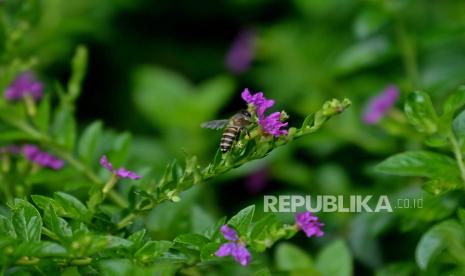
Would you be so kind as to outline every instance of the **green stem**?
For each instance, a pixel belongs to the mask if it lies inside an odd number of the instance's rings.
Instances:
[[[411,89],[415,89],[417,85],[418,75],[418,68],[416,60],[415,48],[404,25],[403,20],[397,15],[396,22],[396,28],[395,28],[397,39],[400,45],[399,45],[402,52],[404,66],[408,79],[410,83]]]
[[[457,164],[460,171],[461,177],[465,186],[465,165],[463,161],[463,158],[460,147],[456,138],[452,130],[450,130],[448,136],[452,146],[452,150],[454,153]]]
[[[118,177],[114,174],[112,174],[112,176],[109,180],[105,185],[102,190],[103,195],[106,196],[112,189],[116,183],[118,179]]]
[[[132,222],[137,216],[135,213],[130,213],[125,217],[118,223],[117,228],[119,230],[124,228],[131,224]],[[152,206],[151,208],[153,208]]]

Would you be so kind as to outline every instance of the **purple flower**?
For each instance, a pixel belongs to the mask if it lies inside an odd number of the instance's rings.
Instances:
[[[259,92],[253,95],[249,92],[248,88],[245,88],[241,95],[244,100],[250,105],[252,105],[255,107],[259,125],[264,132],[271,135],[278,137],[281,135],[287,135],[288,131],[280,128],[287,127],[288,123],[284,121],[282,117],[280,112],[275,112],[268,116],[264,115],[266,110],[274,105],[275,101],[271,99],[265,99],[263,92]]]
[[[40,150],[37,146],[30,144],[23,146],[22,151],[26,159],[43,167],[48,167],[57,170],[61,169],[64,165],[64,161],[46,152]]]
[[[138,175],[134,172],[127,170],[123,167],[120,168],[116,170],[114,169],[112,164],[110,163],[105,155],[103,155],[100,160],[100,164],[105,168],[114,174],[118,177],[123,178],[128,178],[136,180],[141,178],[142,177]]]
[[[363,121],[367,124],[375,124],[379,122],[391,108],[395,103],[399,97],[400,93],[396,85],[390,85],[383,90],[380,94],[372,98],[367,105],[364,112],[363,117]]]
[[[232,44],[230,48],[225,57],[225,62],[229,70],[234,73],[240,73],[244,72],[248,70],[253,59],[255,54],[256,35],[254,31],[248,30],[240,32]]]
[[[227,225],[223,225],[220,230],[222,232],[225,239],[232,242],[223,243],[220,247],[216,252],[215,255],[219,257],[223,257],[231,255],[235,261],[239,263],[243,266],[247,266],[251,259],[251,255],[245,246],[239,239],[236,231],[228,226]]]
[[[274,137],[278,137],[281,135],[287,135],[288,131],[285,129],[280,129],[287,126],[288,124],[287,122],[283,123],[281,120],[281,113],[279,112],[275,112],[270,115],[261,119],[259,117],[259,123],[263,130],[267,133],[276,136]]]
[[[231,241],[236,241],[238,240],[238,236],[236,231],[232,228],[231,228],[227,225],[223,225],[220,230],[222,233],[225,239]]]
[[[325,225],[319,222],[319,217],[313,215],[311,212],[307,211],[302,213],[297,214],[295,218],[298,228],[304,231],[307,237],[310,237],[314,235],[318,237],[324,236],[324,232],[320,228]]]
[[[4,95],[6,99],[11,101],[20,100],[28,93],[36,101],[40,100],[43,94],[43,84],[39,81],[34,73],[28,71],[20,74],[15,79],[5,91]]]

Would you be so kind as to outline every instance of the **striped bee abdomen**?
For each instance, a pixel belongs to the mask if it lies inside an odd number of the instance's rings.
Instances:
[[[220,144],[220,149],[222,153],[225,153],[230,150],[231,147],[233,143],[236,139],[240,131],[240,128],[236,126],[228,126],[223,133]]]

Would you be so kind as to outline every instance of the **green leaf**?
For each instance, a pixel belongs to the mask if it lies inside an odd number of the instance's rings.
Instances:
[[[453,120],[452,127],[454,133],[459,139],[463,141],[465,138],[465,110],[456,116],[457,117]]]
[[[299,269],[309,268],[313,268],[313,261],[311,257],[304,251],[298,247],[290,243],[284,242],[278,244],[275,251],[275,262],[277,270],[287,271],[291,271]]]
[[[463,265],[465,262],[465,249],[464,247],[465,237],[462,226],[454,220],[447,220],[434,226],[423,235],[417,246],[415,254],[417,263],[421,269],[425,270],[436,256],[445,249],[448,249],[452,256]]]
[[[209,240],[209,239],[201,235],[192,233],[187,233],[189,234],[184,234],[179,236],[175,238],[174,242],[186,245],[190,248],[195,250],[199,250],[200,251],[203,246],[210,241]]]
[[[39,245],[37,256],[40,257],[57,257],[64,256],[67,254],[67,250],[61,245],[53,242],[47,241],[41,241]]]
[[[5,237],[16,238],[16,235],[14,227],[10,219],[7,218],[1,215],[0,216],[0,230],[1,236]]]
[[[55,200],[49,197],[44,196],[40,195],[31,195],[32,200],[36,206],[37,205],[40,209],[45,210],[46,210],[50,204],[53,206],[57,213],[61,215],[62,214],[65,212],[63,208],[58,204],[55,201]]]
[[[442,154],[426,151],[409,151],[400,153],[390,157],[378,164],[375,169],[379,172],[404,176],[420,176],[432,178],[436,177],[440,178],[445,177],[451,179],[459,177],[459,172],[454,159]]]
[[[89,211],[83,203],[73,196],[65,193],[59,192],[54,193],[55,200],[63,209],[66,213],[66,215],[72,218],[83,221],[89,221],[90,219],[89,215],[90,215]]]
[[[451,191],[459,189],[463,187],[463,183],[460,178],[449,179],[443,178],[433,178],[423,184],[422,188],[429,193],[434,195],[437,196],[444,194]]]
[[[251,205],[243,209],[230,219],[227,224],[233,227],[237,230],[239,235],[245,235],[247,232],[250,224],[251,224],[253,217],[255,209],[255,205]]]
[[[219,258],[215,256],[215,252],[219,249],[220,245],[220,243],[214,242],[210,243],[208,243],[202,247],[200,255],[201,261],[207,261],[216,259]]]
[[[24,200],[20,199],[15,199],[13,205],[11,206],[12,216],[12,223],[14,227],[16,233],[19,239],[23,241],[40,241],[42,226],[42,219],[39,213],[32,204]]]
[[[65,220],[57,216],[56,210],[55,209],[52,204],[49,204],[48,207],[44,213],[44,219],[45,223],[52,232],[62,239],[64,238],[68,238],[72,236],[72,232],[71,228]]]
[[[134,254],[134,257],[143,263],[147,263],[151,262],[157,257],[161,256],[161,255],[169,250],[173,244],[171,241],[149,241],[141,248]]]
[[[143,244],[146,231],[147,230],[143,229],[141,230],[136,232],[130,235],[127,239],[129,241],[133,243],[133,244],[130,249],[130,251],[133,255],[139,248],[141,248]]]
[[[57,109],[55,113],[51,131],[56,141],[57,142],[64,147],[69,150],[73,149],[75,141],[76,135],[76,124],[73,113],[69,107],[63,106]]]
[[[109,259],[105,260],[99,261],[100,271],[104,276],[111,276],[118,275],[127,276],[131,275],[134,270],[134,268],[131,261],[127,259]]]
[[[84,131],[79,141],[78,148],[78,154],[80,159],[85,163],[90,165],[93,157],[95,156],[98,144],[98,141],[101,135],[102,131],[102,121],[96,121],[88,126]]]
[[[454,92],[448,97],[444,104],[443,109],[443,113],[441,117],[441,118],[445,124],[450,124],[454,115],[455,112],[465,105],[465,86],[461,86]]]
[[[70,79],[68,83],[68,95],[71,101],[75,101],[79,97],[81,90],[81,85],[85,75],[87,67],[88,53],[87,48],[81,45],[76,48],[74,56],[72,60],[71,67],[72,74]]]
[[[204,233],[205,237],[209,238],[210,240],[214,240],[220,236],[219,231],[222,226],[226,223],[226,217],[222,217],[217,223],[207,228]]]
[[[425,93],[420,91],[416,91],[408,95],[406,102],[404,106],[404,111],[407,118],[412,125],[420,132],[428,134],[432,134],[438,131],[438,118],[431,101],[429,95]]]
[[[352,275],[353,268],[352,261],[352,257],[350,252],[346,244],[343,240],[336,240],[330,244],[325,247],[318,255],[316,259],[316,266],[320,272],[324,275],[341,276],[348,276]]]

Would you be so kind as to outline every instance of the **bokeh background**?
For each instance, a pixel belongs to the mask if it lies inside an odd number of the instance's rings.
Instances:
[[[225,215],[231,215],[249,204],[262,205],[263,194],[342,195],[359,194],[388,195],[392,198],[425,198],[422,210],[406,209],[388,213],[328,213],[320,215],[326,235],[320,239],[295,238],[292,242],[300,256],[306,256],[299,266],[308,267],[323,245],[337,238],[343,238],[349,247],[355,275],[411,275],[417,273],[414,251],[420,237],[433,223],[449,216],[457,203],[448,196],[432,198],[422,191],[419,179],[387,176],[374,172],[373,166],[390,155],[408,149],[421,148],[421,137],[412,130],[401,113],[403,96],[416,89],[427,91],[438,106],[448,94],[465,80],[465,1],[447,1],[369,0],[365,1],[325,0],[226,0],[222,1],[78,0],[68,1],[50,0],[34,1],[26,0],[20,11],[29,20],[23,29],[25,40],[15,45],[14,52],[21,57],[33,57],[34,69],[46,83],[47,90],[53,90],[54,81],[65,81],[69,76],[69,60],[78,44],[87,45],[90,54],[88,71],[77,111],[80,127],[100,118],[111,131],[131,131],[133,140],[128,167],[156,167],[160,177],[166,164],[174,158],[182,158],[185,152],[198,155],[202,164],[207,164],[213,157],[218,145],[221,133],[199,128],[202,121],[225,118],[244,106],[239,93],[246,87],[276,100],[276,110],[285,109],[290,115],[290,124],[298,125],[305,116],[317,110],[325,100],[335,97],[352,99],[353,105],[344,114],[333,119],[319,132],[275,151],[265,159],[256,161],[184,193],[180,203],[164,203],[146,218],[152,236],[162,239],[172,238],[183,232],[199,229]],[[365,124],[362,119],[366,104],[389,85],[396,85],[402,94],[396,105],[383,120],[376,124]],[[274,271],[290,269],[279,257],[279,244],[262,257]],[[226,59],[238,47],[246,52],[244,64],[230,64]],[[5,8],[17,12],[18,5],[5,0]],[[292,214],[280,214],[282,220],[292,222]]]

